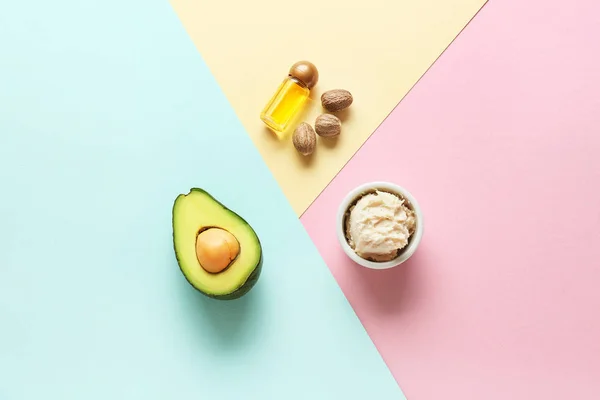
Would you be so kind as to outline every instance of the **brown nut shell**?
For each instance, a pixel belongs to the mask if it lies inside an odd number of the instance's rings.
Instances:
[[[323,108],[330,112],[335,112],[340,111],[349,107],[353,102],[353,98],[352,94],[348,91],[343,89],[335,89],[324,92],[321,97],[321,100]]]
[[[315,130],[318,135],[324,137],[333,137],[339,135],[341,131],[341,120],[334,115],[330,114],[322,114],[316,118],[315,125]]]
[[[304,122],[299,125],[295,129],[292,137],[292,141],[294,146],[298,152],[305,156],[312,154],[314,152],[316,145],[316,136],[315,132],[311,126],[308,123]]]

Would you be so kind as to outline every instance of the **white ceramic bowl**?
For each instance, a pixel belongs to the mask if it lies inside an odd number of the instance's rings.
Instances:
[[[338,209],[336,224],[336,231],[339,243],[346,255],[356,263],[364,267],[372,269],[386,269],[398,266],[406,261],[414,254],[422,239],[424,229],[423,216],[419,204],[409,191],[402,187],[389,182],[371,182],[360,185],[348,193],[342,201]],[[409,207],[413,209],[415,213],[416,223],[415,231],[409,240],[409,244],[400,253],[395,259],[384,262],[375,262],[364,259],[355,253],[348,243],[345,234],[344,220],[349,207],[363,195],[376,189],[397,194],[404,198],[407,202]]]

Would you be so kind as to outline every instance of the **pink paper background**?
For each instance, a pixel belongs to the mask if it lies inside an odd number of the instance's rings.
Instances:
[[[489,2],[461,35],[303,216],[301,220],[409,399],[512,399],[600,399],[600,2],[596,0],[559,1],[551,0],[507,0]],[[390,271],[370,271],[354,265],[343,255],[336,240],[334,228],[336,209],[343,196],[356,185],[373,180],[390,180],[408,188],[419,199],[425,215],[425,237],[417,253],[407,264]]]

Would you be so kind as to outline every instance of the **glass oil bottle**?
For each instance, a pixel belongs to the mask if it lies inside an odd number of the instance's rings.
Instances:
[[[310,95],[310,91],[316,84],[318,80],[318,72],[315,66],[311,63],[307,61],[299,61],[290,68],[288,75],[279,86],[277,90],[265,107],[261,113],[260,118],[266,125],[277,133],[284,132],[288,127],[290,123],[303,106]]]

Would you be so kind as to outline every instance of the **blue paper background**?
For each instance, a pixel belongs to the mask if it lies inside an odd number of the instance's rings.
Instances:
[[[305,232],[168,3],[163,1],[4,1],[0,15],[0,381],[0,400],[188,399],[400,399],[404,397]],[[175,264],[171,240],[171,205],[176,196],[194,186],[203,187],[253,224],[264,245],[265,261],[262,279],[246,298],[233,302],[218,302],[204,298],[187,284]]]

